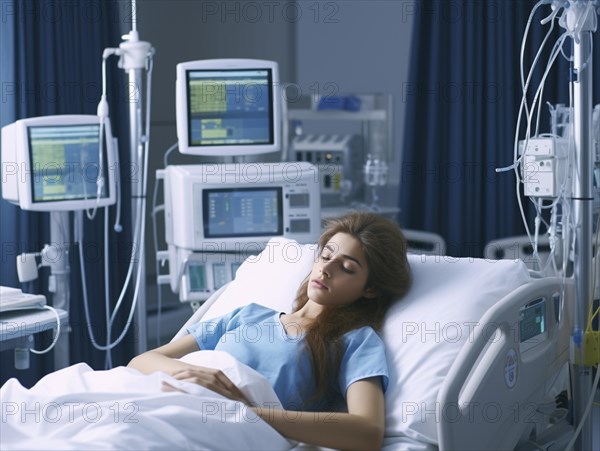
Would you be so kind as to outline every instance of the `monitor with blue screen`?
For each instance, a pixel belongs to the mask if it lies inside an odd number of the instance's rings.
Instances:
[[[203,203],[206,207],[203,212],[204,220],[204,234],[206,238],[241,237],[263,236],[268,235],[279,236],[283,235],[283,222],[282,187],[240,188],[208,189],[203,191]]]
[[[44,211],[61,211],[80,210],[109,205],[115,203],[115,174],[113,141],[109,121],[100,122],[100,118],[92,115],[57,115],[23,119],[2,128],[2,156],[3,198],[19,205],[23,210]],[[102,144],[102,156],[99,150]]]
[[[260,154],[280,151],[281,129],[278,65],[271,61],[244,59],[219,59],[188,62],[177,64],[176,111],[179,152],[186,154],[210,156],[228,156]]]

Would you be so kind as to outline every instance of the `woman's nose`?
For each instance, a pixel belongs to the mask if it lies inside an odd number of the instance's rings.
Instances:
[[[329,278],[330,276],[330,271],[329,262],[327,262],[320,268],[320,272],[324,277]]]

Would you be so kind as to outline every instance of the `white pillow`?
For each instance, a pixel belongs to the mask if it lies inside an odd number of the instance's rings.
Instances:
[[[407,436],[425,443],[437,444],[437,422],[434,414],[437,395],[444,378],[463,345],[467,341],[469,332],[487,309],[506,295],[529,280],[528,272],[523,262],[507,260],[493,261],[469,258],[462,259],[440,256],[408,255],[413,277],[413,285],[408,294],[390,309],[382,333],[385,342],[390,374],[390,384],[386,393],[386,437]],[[235,279],[203,316],[202,320],[210,319],[252,302],[258,303],[279,311],[290,312],[299,285],[309,273],[316,256],[317,245],[301,245],[294,241],[275,237],[261,254],[249,257],[238,270]]]

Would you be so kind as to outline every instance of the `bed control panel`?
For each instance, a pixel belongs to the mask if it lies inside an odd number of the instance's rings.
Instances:
[[[525,305],[520,309],[519,316],[519,335],[520,351],[522,353],[534,347],[538,344],[544,341],[547,337],[547,310],[546,299],[542,297],[534,300]]]

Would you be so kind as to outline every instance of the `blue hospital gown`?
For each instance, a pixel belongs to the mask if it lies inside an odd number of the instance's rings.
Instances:
[[[201,350],[217,350],[227,352],[268,379],[279,398],[284,409],[291,410],[327,411],[332,410],[342,402],[347,389],[353,382],[370,377],[380,377],[383,391],[387,389],[389,376],[383,341],[371,327],[366,326],[349,332],[344,335],[345,350],[341,361],[337,389],[328,391],[327,398],[311,405],[304,404],[314,394],[315,388],[311,366],[311,358],[301,335],[295,336],[287,334],[280,318],[281,313],[266,307],[252,303],[215,319],[193,325],[187,329],[195,338]]]

